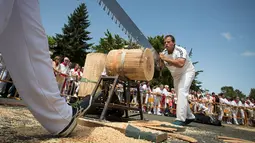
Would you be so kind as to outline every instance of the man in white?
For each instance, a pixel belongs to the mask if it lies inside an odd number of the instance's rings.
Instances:
[[[61,97],[53,70],[49,53],[49,47],[46,34],[41,21],[39,2],[38,0],[0,0],[0,51],[4,59],[7,68],[19,93],[19,94],[28,108],[34,116],[41,124],[44,128],[52,134],[62,136],[68,136],[76,126],[78,117],[83,115],[87,111],[91,104],[92,99],[91,96],[86,98],[79,104],[78,108],[74,108],[68,105],[63,97]]]
[[[161,115],[163,115],[159,112],[161,112],[161,103],[160,105],[162,94],[163,96],[163,85],[160,85],[160,87],[158,87],[155,89],[153,89],[152,93],[154,96],[154,111],[153,109],[154,114]]]
[[[165,50],[160,54],[160,58],[164,61],[164,63],[171,73],[172,76],[174,80],[174,87],[178,98],[177,103],[177,114],[176,112],[177,117],[175,122],[173,122],[173,124],[178,125],[186,125],[193,121],[195,117],[191,111],[188,102],[188,97],[191,84],[194,79],[195,75],[195,69],[192,63],[189,58],[187,51],[183,48],[175,44],[175,40],[174,36],[170,35],[166,35],[164,41]]]
[[[241,123],[243,126],[245,118],[244,109],[243,110],[244,104],[241,102],[245,100],[244,99],[240,100],[238,96],[236,99],[237,103],[237,105],[239,108],[238,109],[239,111],[237,112],[240,112],[241,116]]]
[[[167,103],[169,103],[170,98],[171,98],[169,90],[169,86],[167,85],[166,84],[163,90],[164,96],[165,94],[165,99],[164,108],[167,108]]]
[[[233,98],[231,102],[230,100],[230,104],[232,105],[231,110],[234,123],[234,124],[239,125],[238,121],[237,120],[237,114],[238,110],[236,101],[235,101]]]

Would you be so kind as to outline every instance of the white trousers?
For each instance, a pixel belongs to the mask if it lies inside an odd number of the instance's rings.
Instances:
[[[38,0],[0,0],[0,51],[4,59],[7,68],[20,95],[30,111],[43,127],[53,134],[57,134],[65,128],[71,120],[72,116],[72,108],[66,103],[64,98],[60,97],[60,93],[57,84],[55,76],[54,76],[49,53],[49,48],[46,34],[42,25]]]
[[[184,121],[187,119],[194,119],[195,117],[192,112],[188,103],[188,99],[189,91],[191,84],[194,79],[195,75],[195,71],[189,71],[191,72],[187,72],[179,76],[173,77],[174,81],[174,87],[177,94],[177,99],[178,97],[177,103],[176,116],[176,120],[183,121]]]

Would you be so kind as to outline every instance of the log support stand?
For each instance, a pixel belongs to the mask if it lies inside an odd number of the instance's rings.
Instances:
[[[103,107],[103,109],[100,116],[100,120],[104,120],[108,109],[110,108],[115,109],[123,109],[125,112],[125,117],[128,118],[132,116],[139,116],[140,114],[140,119],[143,120],[142,102],[142,98],[139,91],[140,91],[140,87],[139,84],[134,81],[130,80],[126,78],[121,77],[118,75],[116,76],[101,76],[98,81],[91,95],[91,96],[95,97],[95,96],[100,85],[102,85],[102,92],[104,99],[102,100],[107,100],[103,103],[98,103],[94,100],[92,104],[92,108],[99,107]],[[118,95],[116,93],[115,95],[116,85],[121,84],[123,85],[123,92],[124,102],[123,104],[121,100],[120,103],[121,104],[112,103],[111,101],[113,97]],[[130,106],[131,94],[131,88],[135,88],[137,89],[138,107],[132,107]],[[129,116],[128,111],[130,110],[134,110],[139,111],[139,114]]]

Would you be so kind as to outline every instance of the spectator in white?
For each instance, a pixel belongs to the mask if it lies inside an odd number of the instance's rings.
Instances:
[[[168,107],[167,106],[167,102],[168,103],[171,97],[170,98],[169,87],[170,86],[166,85],[165,86],[163,90],[163,94],[165,95],[165,99],[164,108]]]
[[[79,65],[80,64],[76,63],[74,64],[74,68],[71,69],[69,73],[70,78],[69,76],[68,81],[68,95],[73,95],[74,92],[75,96],[76,96],[75,90],[78,84],[79,79],[80,79]],[[72,67],[71,65],[70,67]]]
[[[207,106],[206,108],[206,103],[208,103],[208,101],[207,97],[204,97],[200,96],[199,98],[199,102],[198,109],[199,107],[198,111],[207,112],[208,110]]]
[[[253,120],[254,114],[253,110],[250,108],[253,108],[253,102],[252,104],[249,98],[247,98],[245,103],[245,107],[247,107],[248,117],[248,124],[251,125],[253,124]]]
[[[236,101],[237,105],[239,108],[238,107],[238,112],[240,112],[241,116],[241,123],[243,126],[245,117],[244,110],[241,108],[245,106],[244,105],[241,100],[245,100],[243,99],[240,100],[239,97],[236,97]]]
[[[237,111],[238,113],[237,104],[236,102],[233,98],[232,101],[229,103],[233,106],[231,108],[233,120],[234,120],[234,124],[239,125],[237,119]]]
[[[202,94],[200,90],[197,92],[197,97],[200,98],[198,97],[202,96]]]
[[[83,74],[81,70],[81,69],[80,65],[79,67],[75,73],[76,73],[77,77],[76,84],[75,95],[77,98],[77,95],[79,91],[80,81],[82,78]]]
[[[66,95],[67,90],[66,85],[68,85],[68,82],[69,78],[68,78],[70,70],[69,65],[70,61],[68,57],[65,57],[63,61],[60,65],[60,71],[62,78],[66,78],[63,83],[59,84],[62,86],[60,86],[61,90],[61,93],[65,93]]]
[[[213,100],[212,96],[208,93],[206,94],[207,102],[208,107],[207,105],[208,111],[208,113],[211,114],[213,113],[213,106],[214,108],[213,104]]]
[[[232,124],[232,111],[230,106],[228,106],[225,108],[225,112],[227,117],[227,124]],[[225,104],[228,105],[232,105],[231,102],[230,98],[228,97],[226,98],[225,99]]]
[[[176,119],[174,123],[172,124],[184,126],[190,123],[195,120],[195,117],[191,111],[190,107],[188,103],[188,97],[191,84],[194,79],[195,75],[195,69],[190,59],[189,58],[187,51],[182,47],[176,45],[174,36],[170,35],[167,35],[164,40],[164,44],[165,48],[163,52],[164,53],[160,53],[160,57],[164,62],[164,63],[171,73],[172,76],[174,81],[174,87],[178,98]]]
[[[225,105],[224,107],[225,102],[224,98],[225,98],[223,93],[221,93],[218,95],[219,99],[219,103],[222,105],[219,105],[220,113],[218,117],[218,120],[221,121],[222,121],[223,115],[224,117],[224,113]]]
[[[69,67],[69,65],[70,61],[68,57],[65,57],[64,60],[60,65],[60,72],[65,75],[68,75],[70,70]]]
[[[34,116],[45,129],[54,135],[61,136],[68,136],[73,131],[77,124],[77,119],[83,115],[89,108],[93,99],[91,96],[86,96],[82,102],[77,107],[79,108],[74,108],[66,103],[65,99],[60,96],[60,92],[57,85],[56,79],[52,70],[52,66],[49,51],[49,47],[46,34],[41,21],[39,1],[37,0],[0,0],[0,51],[4,59],[6,66],[21,97],[23,101]]]
[[[118,97],[120,102],[123,102],[124,101],[123,94],[124,92],[123,85],[119,83],[119,84],[116,85],[117,91],[116,89],[117,95]]]
[[[153,110],[154,114],[161,115],[163,115],[160,113],[161,109],[161,103],[160,105],[161,101],[161,98],[163,94],[163,90],[164,86],[162,85],[159,86],[161,87],[158,87],[152,91],[152,93],[154,96],[154,106]]]

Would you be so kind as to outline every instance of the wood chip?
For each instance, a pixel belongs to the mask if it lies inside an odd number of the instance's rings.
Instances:
[[[102,143],[110,143],[114,142],[128,143],[149,143],[149,141],[137,139],[135,139],[127,137],[122,133],[121,132],[109,127],[96,127],[91,131],[87,137],[82,140],[84,142]],[[82,132],[80,132],[77,137],[78,137],[80,141],[83,137]]]

